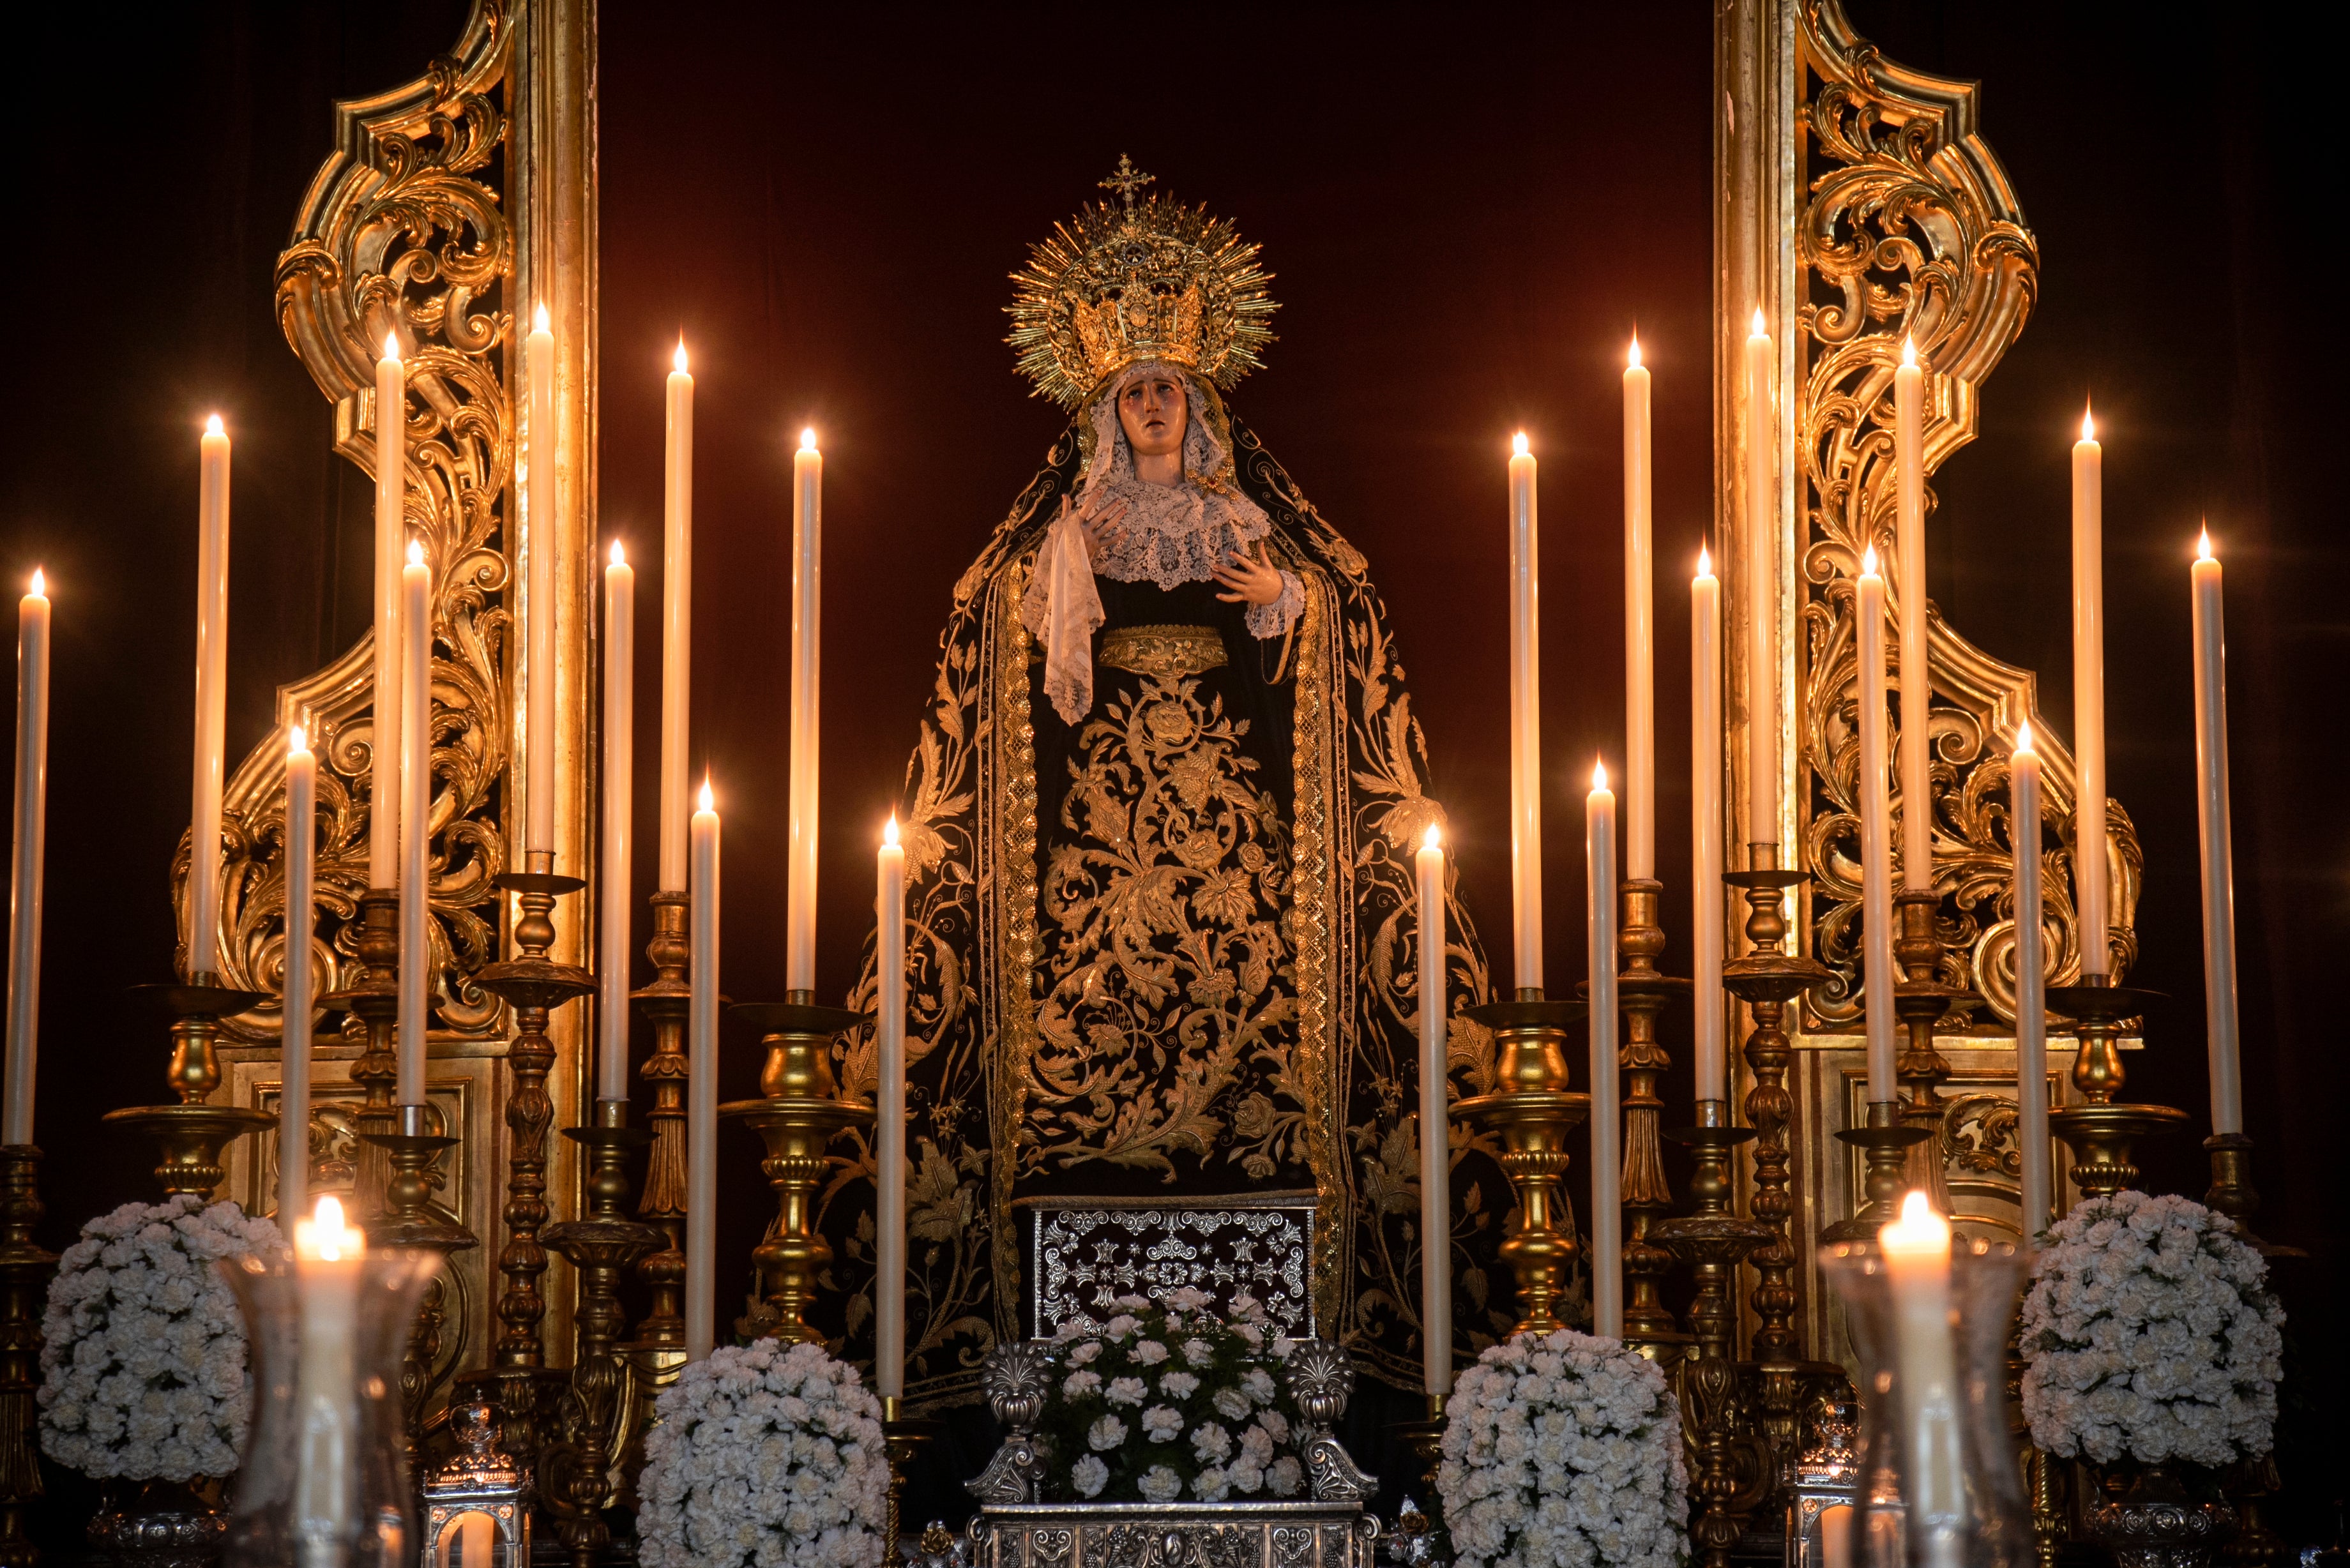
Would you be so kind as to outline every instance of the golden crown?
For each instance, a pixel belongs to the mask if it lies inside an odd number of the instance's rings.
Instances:
[[[1083,407],[1114,375],[1138,362],[1160,359],[1192,370],[1223,389],[1263,363],[1258,351],[1274,337],[1265,323],[1277,307],[1265,289],[1272,276],[1255,264],[1260,246],[1243,243],[1229,223],[1155,195],[1138,204],[1136,192],[1154,180],[1122,155],[1116,171],[1100,184],[1123,197],[1122,207],[1106,201],[1084,209],[1033,249],[1026,268],[1014,275],[1014,330],[1005,340],[1019,352],[1018,369],[1035,381],[1037,391],[1072,410]]]

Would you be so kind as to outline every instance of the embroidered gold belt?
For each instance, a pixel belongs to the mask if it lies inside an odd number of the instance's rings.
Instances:
[[[1222,633],[1214,628],[1196,626],[1146,626],[1118,628],[1104,635],[1097,659],[1105,666],[1163,679],[1194,675],[1227,665],[1228,659]]]

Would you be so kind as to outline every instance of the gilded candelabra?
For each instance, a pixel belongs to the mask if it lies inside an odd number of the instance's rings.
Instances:
[[[577,1344],[569,1386],[560,1403],[556,1443],[543,1451],[540,1468],[541,1496],[557,1516],[559,1530],[577,1568],[589,1568],[610,1537],[602,1514],[613,1490],[610,1459],[627,1381],[618,1345],[627,1324],[618,1292],[623,1274],[668,1240],[660,1228],[625,1217],[630,1189],[624,1166],[629,1150],[651,1143],[653,1135],[628,1127],[629,1101],[598,1100],[592,1125],[566,1129],[565,1135],[588,1150],[588,1217],[550,1227],[544,1241],[576,1266],[579,1283],[576,1324]]]
[[[827,1147],[839,1131],[872,1121],[874,1106],[840,1097],[831,1065],[833,1036],[861,1023],[865,1014],[815,1004],[813,992],[792,992],[782,1003],[739,1003],[731,1010],[762,1031],[766,1055],[760,1080],[761,1097],[721,1105],[719,1115],[741,1119],[759,1133],[767,1149],[761,1168],[777,1195],[778,1218],[754,1254],[774,1323],[765,1331],[785,1344],[825,1339],[807,1321],[820,1273],[832,1258],[831,1249],[815,1224],[814,1196],[827,1168]]]
[[[1654,1224],[1671,1212],[1672,1198],[1662,1159],[1660,1117],[1664,1106],[1656,1085],[1671,1059],[1658,1039],[1658,1021],[1668,1003],[1689,993],[1690,981],[1660,973],[1656,964],[1667,942],[1658,917],[1662,884],[1653,879],[1627,879],[1620,884],[1618,998],[1624,1028],[1618,1060],[1623,1077],[1621,1206],[1626,1212],[1624,1342],[1642,1354],[1668,1364],[1684,1352],[1689,1343],[1660,1298],[1660,1283],[1672,1264],[1672,1254],[1649,1238]]]
[[[637,1329],[637,1346],[683,1348],[681,1298],[686,1266],[681,1242],[687,1192],[685,1093],[689,1073],[685,1033],[690,1004],[690,894],[683,892],[656,892],[650,896],[654,932],[646,950],[656,970],[654,981],[633,993],[642,1015],[654,1025],[654,1049],[639,1074],[653,1090],[654,1103],[649,1117],[652,1140],[638,1214],[663,1231],[667,1244],[640,1262],[639,1271],[651,1290],[650,1307]]]
[[[1743,1108],[1754,1138],[1751,1217],[1769,1228],[1769,1237],[1750,1255],[1758,1277],[1750,1299],[1756,1321],[1751,1345],[1759,1391],[1761,1433],[1769,1448],[1773,1478],[1790,1469],[1798,1451],[1798,1380],[1804,1371],[1794,1320],[1799,1300],[1795,1280],[1797,1258],[1789,1231],[1794,1201],[1789,1128],[1794,1106],[1785,1081],[1793,1051],[1783,1023],[1787,1003],[1828,977],[1829,971],[1809,957],[1783,948],[1790,931],[1783,914],[1783,893],[1810,880],[1808,872],[1774,867],[1775,846],[1753,845],[1754,869],[1724,874],[1725,882],[1747,890],[1749,951],[1724,965],[1724,985],[1750,1007],[1754,1025],[1742,1052],[1752,1080]]]
[[[2135,1187],[2141,1176],[2132,1156],[2136,1139],[2176,1129],[2189,1120],[2186,1112],[2170,1106],[2117,1102],[2126,1076],[2118,1044],[2124,1024],[2163,999],[2159,992],[2107,983],[2048,988],[2045,998],[2050,1011],[2073,1023],[2080,1046],[2070,1075],[2084,1103],[2061,1106],[2050,1113],[2051,1130],[2068,1146],[2073,1157],[2072,1179],[2086,1198]]]
[[[411,1326],[400,1369],[401,1397],[411,1467],[417,1465],[431,1398],[439,1380],[434,1370],[442,1358],[450,1256],[478,1245],[478,1240],[463,1225],[439,1217],[432,1210],[433,1166],[442,1154],[462,1140],[432,1132],[430,1106],[404,1104],[395,1108],[395,1132],[362,1134],[363,1141],[384,1152],[389,1168],[381,1209],[366,1221],[369,1243],[384,1248],[428,1251],[440,1254],[443,1262],[426,1289]]]
[[[134,992],[161,1002],[175,1019],[170,1031],[173,1044],[168,1077],[181,1099],[175,1104],[123,1108],[106,1114],[102,1121],[145,1134],[155,1140],[162,1156],[154,1174],[167,1197],[187,1194],[209,1198],[225,1178],[223,1151],[231,1141],[277,1119],[271,1114],[252,1108],[205,1103],[222,1081],[216,1046],[221,1018],[244,1012],[264,1000],[262,993],[220,986],[213,973],[193,975],[189,983],[140,986]]]
[[[944,1435],[944,1423],[904,1417],[900,1412],[901,1399],[894,1395],[882,1399],[885,1445],[889,1469],[883,1535],[885,1562],[896,1562],[902,1528],[902,1493],[913,1460],[921,1449]]]
[[[552,916],[556,899],[586,886],[579,878],[551,873],[552,853],[533,852],[530,872],[502,874],[497,887],[518,895],[521,913],[512,930],[521,956],[484,967],[476,977],[482,987],[504,999],[514,1009],[515,1033],[506,1054],[512,1079],[506,1117],[510,1136],[504,1211],[507,1239],[497,1261],[501,1282],[496,1315],[502,1326],[487,1380],[502,1414],[503,1448],[527,1469],[536,1463],[543,1405],[561,1396],[568,1379],[546,1367],[540,1330],[546,1308],[539,1288],[548,1258],[539,1232],[551,1216],[545,1189],[554,1108],[546,1085],[556,1054],[546,1032],[552,1010],[595,989],[588,971],[546,958],[557,934]]]
[[[44,1494],[35,1428],[45,1294],[57,1258],[34,1243],[31,1233],[44,1212],[36,1184],[41,1151],[31,1144],[0,1146],[0,1568],[27,1568],[38,1555],[25,1533],[26,1509]]]
[[[1690,1267],[1697,1288],[1688,1318],[1692,1348],[1677,1368],[1686,1421],[1698,1438],[1698,1471],[1691,1488],[1699,1511],[1690,1536],[1707,1568],[1725,1568],[1742,1531],[1731,1505],[1740,1490],[1732,1461],[1731,1442],[1739,1407],[1739,1374],[1732,1352],[1736,1311],[1731,1286],[1739,1263],[1773,1235],[1771,1226],[1732,1213],[1731,1149],[1757,1136],[1752,1129],[1730,1126],[1729,1104],[1720,1099],[1698,1103],[1698,1126],[1670,1135],[1694,1151],[1690,1214],[1657,1222],[1648,1234]]]
[[[1494,1031],[1498,1055],[1494,1091],[1456,1103],[1455,1113],[1471,1123],[1491,1127],[1500,1134],[1504,1147],[1501,1162],[1519,1200],[1519,1224],[1497,1251],[1518,1285],[1519,1316],[1512,1333],[1551,1333],[1566,1326],[1557,1311],[1579,1248],[1562,1182],[1569,1161],[1565,1137],[1589,1112],[1590,1096],[1571,1091],[1564,1047],[1566,1026],[1587,1015],[1585,1003],[1545,1001],[1539,991],[1521,990],[1515,1001],[1491,1002],[1468,1010],[1467,1015]]]
[[[361,964],[349,987],[319,999],[322,1006],[358,1020],[363,1030],[362,1054],[353,1064],[348,1075],[363,1095],[354,1127],[361,1139],[354,1174],[354,1210],[361,1215],[381,1212],[390,1168],[384,1149],[369,1139],[396,1133],[398,973],[399,942],[397,889],[374,888],[360,895],[354,945]]]

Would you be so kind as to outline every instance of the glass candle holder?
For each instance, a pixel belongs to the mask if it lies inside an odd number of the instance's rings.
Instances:
[[[419,1539],[403,1427],[400,1369],[411,1319],[442,1260],[428,1251],[377,1251],[326,1261],[288,1256],[224,1260],[218,1265],[234,1292],[247,1324],[255,1402],[224,1551],[227,1568],[413,1568]]]
[[[2030,1513],[2022,1493],[2019,1445],[2009,1416],[2008,1351],[2030,1256],[2012,1242],[1986,1242],[1960,1237],[1951,1244],[1946,1284],[1947,1308],[1922,1312],[1914,1272],[1900,1281],[1879,1247],[1867,1242],[1839,1244],[1823,1257],[1825,1272],[1846,1305],[1849,1334],[1860,1366],[1861,1413],[1857,1493],[1848,1535],[1853,1568],[2034,1568]],[[1946,1316],[1947,1341],[1934,1345],[1934,1319]]]

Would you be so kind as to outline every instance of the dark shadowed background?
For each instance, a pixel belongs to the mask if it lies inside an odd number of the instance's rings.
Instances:
[[[1011,373],[1004,276],[1124,152],[1265,246],[1281,339],[1232,399],[1324,513],[1366,551],[1406,652],[1471,906],[1508,983],[1503,457],[1522,427],[1542,458],[1551,968],[1581,972],[1580,780],[1622,746],[1617,367],[1635,326],[1657,379],[1660,874],[1678,890],[1687,869],[1686,570],[1709,519],[1710,20],[1705,6],[980,11],[611,4],[602,33],[602,519],[639,564],[639,701],[657,692],[661,375],[682,331],[698,377],[695,755],[715,774],[726,815],[725,981],[737,998],[781,993],[789,447],[813,422],[827,454],[822,991],[846,989],[865,932],[874,830],[896,800],[953,585],[1063,422]],[[2212,10],[1852,1],[1855,24],[1905,65],[1985,80],[1981,117],[2042,245],[2034,319],[1984,389],[1982,436],[1937,475],[1932,591],[1958,628],[1995,655],[2042,672],[2043,711],[2070,728],[2066,447],[2089,395],[2106,443],[2112,792],[2136,817],[2147,857],[2137,980],[2173,995],[2131,1066],[2133,1093],[2205,1113],[2186,559],[2206,515],[2228,563],[2246,1096],[2269,1236],[2318,1254],[2279,1271],[2295,1321],[2283,1438],[2289,1539],[2317,1540],[2343,1482],[2318,1403],[2341,1399],[2345,1069],[2327,987],[2350,940],[2350,826],[2336,806],[2345,744],[2339,462],[2345,330],[2299,259],[2330,253],[2333,150],[2321,72],[2334,41],[2273,16],[2255,40]],[[329,136],[330,101],[404,82],[457,36],[462,4],[333,4],[135,12],[46,7],[25,24],[16,167],[0,284],[14,326],[0,477],[0,577],[47,567],[57,606],[47,939],[38,1121],[53,1248],[94,1211],[151,1193],[147,1151],[99,1128],[99,1115],[161,1091],[163,1038],[120,994],[170,971],[169,859],[187,818],[196,429],[219,410],[235,435],[231,765],[269,730],[273,687],[328,662],[361,631],[368,609],[368,483],[328,452],[328,409],[276,329],[270,272]],[[771,1210],[748,1133],[723,1144],[722,1246],[741,1257]],[[2201,1195],[2204,1156],[2188,1137],[2145,1149],[2151,1188]],[[639,723],[639,842],[650,843],[655,732]],[[43,1524],[62,1543],[88,1511],[68,1484]],[[1686,1018],[1670,1026],[1672,1103],[1688,1100]],[[753,1093],[756,1054],[738,1041],[723,1093]],[[1689,906],[1673,896],[1668,967],[1686,962]]]

